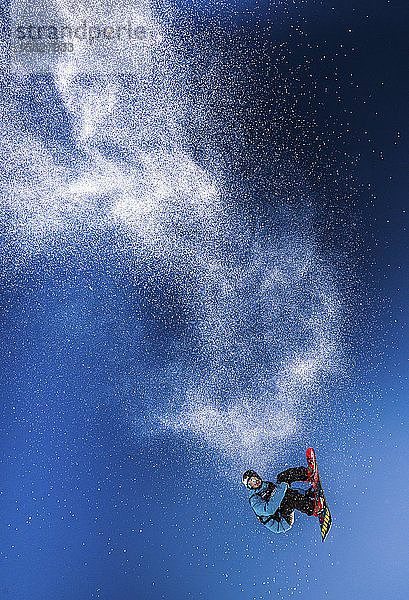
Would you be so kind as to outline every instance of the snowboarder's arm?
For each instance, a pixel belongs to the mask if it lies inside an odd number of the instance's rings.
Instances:
[[[255,495],[250,498],[250,503],[257,515],[262,516],[268,516],[272,515],[276,512],[280,505],[288,488],[288,484],[286,482],[282,482],[276,486],[276,488],[272,494],[270,500],[266,503],[259,495]]]

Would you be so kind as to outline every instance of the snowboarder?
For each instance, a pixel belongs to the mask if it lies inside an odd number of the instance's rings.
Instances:
[[[285,532],[291,528],[294,522],[294,510],[296,509],[310,516],[314,514],[315,505],[314,498],[314,492],[312,486],[305,490],[292,488],[291,484],[297,481],[302,482],[311,482],[310,473],[306,467],[301,467],[290,468],[278,474],[276,483],[265,481],[253,470],[248,470],[243,474],[242,481],[249,491],[249,499],[250,505],[259,520],[270,530],[275,533]]]

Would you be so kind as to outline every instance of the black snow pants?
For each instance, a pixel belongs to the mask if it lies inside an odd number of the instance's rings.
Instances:
[[[294,511],[295,509],[310,516],[313,515],[315,504],[313,498],[289,487],[287,490],[283,500],[280,505],[279,511],[282,517],[284,517],[289,524],[292,525],[294,518]],[[277,483],[285,482],[289,484],[298,481],[309,481],[308,472],[307,468],[301,465],[300,467],[290,468],[278,474],[277,479]]]

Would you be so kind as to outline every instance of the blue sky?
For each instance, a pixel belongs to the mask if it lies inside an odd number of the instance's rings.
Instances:
[[[160,114],[174,123],[163,133],[151,94],[137,96],[137,85],[128,79],[121,91],[93,82],[68,93],[52,75],[25,79],[3,77],[5,128],[2,147],[3,185],[1,262],[2,464],[0,489],[2,530],[0,599],[131,600],[314,598],[405,599],[408,575],[407,542],[408,342],[408,263],[407,82],[408,42],[401,25],[407,18],[407,7],[391,2],[322,5],[308,1],[297,9],[291,4],[273,20],[274,4],[263,3],[248,14],[240,3],[230,15],[228,2],[203,11],[191,3],[191,39],[177,36],[180,14],[173,15],[175,42],[189,67],[183,123],[171,103]],[[316,447],[322,480],[333,517],[333,529],[323,545],[316,520],[299,514],[288,534],[273,536],[254,519],[238,477],[243,467],[259,468],[267,479],[286,467],[302,464],[307,446]],[[138,154],[137,172],[151,183],[172,181],[181,204],[154,208],[132,169],[132,151]],[[321,364],[311,385],[301,385],[287,364],[304,352]],[[220,189],[228,219],[221,228],[210,226],[207,198],[219,202],[212,185]],[[109,105],[111,94],[121,109],[99,129],[88,107]],[[303,324],[313,318],[321,325],[316,337],[338,353],[319,354],[319,343]],[[129,177],[141,187],[132,205],[114,185],[128,185]],[[265,297],[259,294],[269,269],[282,283]],[[222,16],[211,54],[204,28]],[[222,301],[212,269],[217,267],[229,290]],[[116,228],[104,225],[112,213],[124,220]],[[141,109],[146,131],[132,130]],[[189,186],[174,174],[184,168],[190,174]],[[194,389],[201,402],[181,402]],[[268,402],[272,376],[279,395]],[[74,204],[60,199],[75,186]],[[258,447],[251,446],[251,434],[262,431]],[[174,93],[157,85],[154,98]],[[309,277],[294,277],[308,263]],[[86,139],[84,113],[92,125]],[[152,160],[143,163],[141,147]],[[193,415],[200,408],[203,422]]]

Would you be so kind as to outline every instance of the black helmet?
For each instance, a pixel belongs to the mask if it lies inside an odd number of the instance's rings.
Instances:
[[[256,477],[261,480],[263,479],[253,470],[246,470],[242,477],[242,481],[245,486],[248,487],[248,480],[252,477]]]

